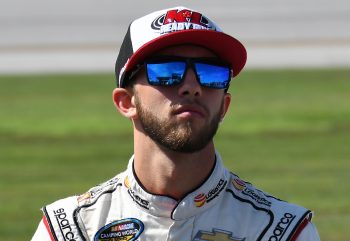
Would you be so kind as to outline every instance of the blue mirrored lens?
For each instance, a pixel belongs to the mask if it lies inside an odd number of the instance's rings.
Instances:
[[[186,68],[186,63],[184,62],[167,62],[163,63],[148,63],[146,64],[147,68],[147,73],[150,84],[155,85],[161,85],[168,86],[175,85],[181,83],[181,81],[185,72]]]
[[[201,63],[195,63],[196,73],[197,71],[197,76],[201,85],[208,87],[215,88],[228,88],[231,76],[230,73],[230,68],[228,67],[216,65]]]

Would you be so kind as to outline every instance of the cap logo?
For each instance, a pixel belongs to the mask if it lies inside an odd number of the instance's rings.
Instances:
[[[171,10],[164,14],[158,17],[152,22],[151,27],[155,30],[160,31],[160,34],[164,34],[177,31],[192,29],[199,29],[214,30],[216,29],[213,23],[205,17],[200,13],[196,12],[186,9],[180,9],[182,10],[174,9],[176,10]]]

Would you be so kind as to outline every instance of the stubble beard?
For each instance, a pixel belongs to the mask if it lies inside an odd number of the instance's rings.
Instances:
[[[135,103],[139,119],[142,127],[146,134],[155,142],[159,145],[175,152],[188,153],[199,151],[206,147],[216,134],[221,118],[220,109],[207,124],[203,125],[199,128],[197,127],[195,122],[191,119],[181,122],[175,118],[162,118],[151,110],[143,106],[137,95],[135,95]],[[222,108],[223,103],[221,105]]]

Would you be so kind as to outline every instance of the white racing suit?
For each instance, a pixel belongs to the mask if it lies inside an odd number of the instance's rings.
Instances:
[[[185,196],[182,200],[178,201],[166,196],[152,195],[144,190],[135,176],[133,169],[133,159],[131,157],[127,170],[108,181],[91,189],[83,195],[71,197],[57,201],[43,208],[44,216],[34,236],[32,241],[105,241],[133,240],[146,241],[200,241],[204,240],[215,241],[295,241],[319,241],[319,237],[315,228],[311,221],[311,212],[305,208],[288,203],[275,198],[257,189],[249,183],[243,181],[224,167],[218,153],[215,167],[206,181],[198,188]]]

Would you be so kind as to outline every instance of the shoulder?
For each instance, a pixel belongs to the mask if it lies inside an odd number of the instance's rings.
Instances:
[[[124,174],[124,172],[109,180],[90,189],[85,193],[79,196],[77,196],[77,201],[79,206],[94,205],[92,204],[96,203],[101,196],[110,194],[114,192],[118,187],[122,185],[122,177]]]
[[[233,197],[241,202],[247,203],[249,204],[256,209],[264,209],[268,210],[271,208],[272,204],[281,201],[281,200],[274,197],[258,189],[250,183],[245,181],[241,179],[237,176],[231,172],[231,176],[227,191],[230,192]]]
[[[312,212],[304,207],[281,200],[257,188],[250,183],[242,180],[236,175],[231,173],[230,182],[228,186],[227,191],[232,198],[243,208],[241,210],[243,214],[250,213],[250,215],[244,215],[244,217],[249,216],[247,217],[253,219],[258,216],[253,214],[258,212],[262,212],[266,213],[265,217],[267,217],[268,223],[261,232],[261,238],[265,237],[269,240],[293,240],[294,237],[298,236],[301,231],[305,228],[306,224],[310,222],[312,217]]]
[[[124,174],[122,173],[117,176],[105,182],[90,189],[85,193],[81,195],[77,196],[73,196],[61,199],[42,208],[44,214],[44,218],[47,223],[48,230],[53,236],[55,240],[72,240],[81,241],[85,240],[85,231],[82,227],[80,218],[78,214],[80,209],[87,206],[91,206],[98,202],[101,197],[110,196],[107,194],[111,194],[121,185],[121,176]]]
[[[301,230],[299,234],[295,236],[295,241],[320,241],[320,238],[316,228],[314,224],[310,222],[308,222],[303,230]]]

